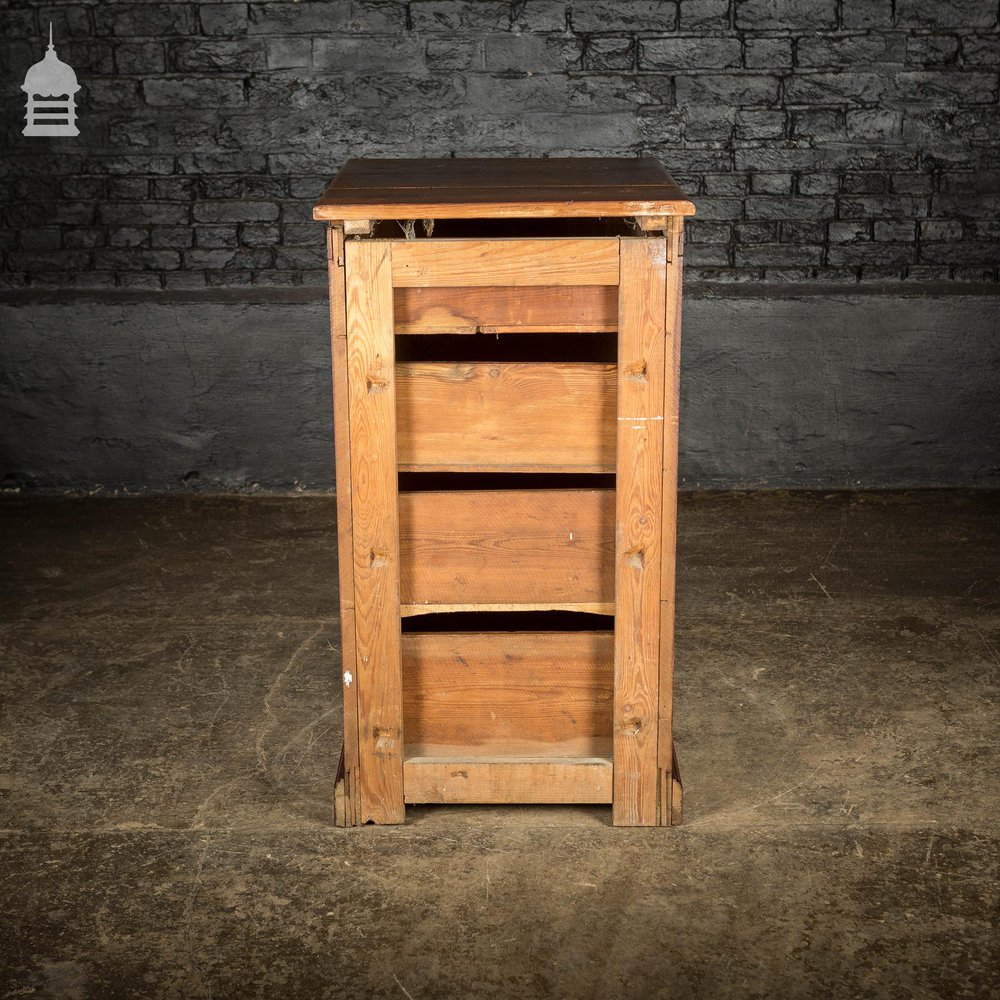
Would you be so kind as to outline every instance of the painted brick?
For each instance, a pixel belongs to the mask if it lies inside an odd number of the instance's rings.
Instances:
[[[351,155],[652,155],[661,157],[696,201],[699,214],[689,233],[690,273],[716,282],[905,280],[996,281],[1000,177],[994,152],[1000,139],[996,5],[965,0],[895,0],[869,0],[342,0],[68,2],[9,11],[0,56],[17,70],[38,58],[49,17],[65,40],[59,48],[81,75],[79,140],[44,153],[20,140],[17,115],[0,129],[5,144],[4,217],[2,287],[236,287],[322,285],[322,230],[309,219],[309,205],[341,162]]]
[[[951,35],[918,35],[909,37],[906,41],[906,61],[907,65],[924,67],[935,65],[955,64],[958,60],[959,50],[959,37]]]
[[[962,60],[966,65],[975,66],[995,66],[1000,65],[1000,40],[995,33],[991,35],[972,35],[963,37],[961,43]]]
[[[242,103],[244,98],[242,80],[203,78],[196,79],[149,79],[144,82],[143,89],[147,103],[152,107],[226,107]]]
[[[209,223],[273,221],[278,217],[278,206],[273,203],[245,201],[200,202],[194,205],[194,217],[196,221]]]
[[[736,0],[736,27],[745,30],[774,29],[803,29],[812,30],[837,27],[837,0]]]
[[[630,30],[649,32],[675,29],[677,25],[678,5],[667,0],[575,0],[570,6],[570,16],[574,31],[584,32]]]
[[[841,15],[843,28],[851,30],[891,27],[893,20],[893,0],[841,0]]]
[[[371,72],[375,71],[396,72],[411,72],[424,70],[424,45],[420,39],[409,37],[368,38],[364,37],[317,37],[313,45],[313,68],[318,72]]]
[[[639,44],[639,69],[666,70],[680,72],[692,69],[723,69],[739,67],[742,61],[741,45],[737,38],[656,38],[641,40]]]
[[[903,63],[906,52],[905,40],[900,35],[887,35],[873,34],[844,37],[821,36],[800,38],[797,48],[797,61],[799,66],[810,68],[851,65],[868,65],[876,63]]]
[[[428,39],[425,56],[428,69],[437,71],[452,70],[464,70],[472,68],[481,68],[483,63],[482,44],[477,40],[461,38]]]
[[[113,35],[123,37],[147,37],[160,39],[169,36],[190,36],[195,32],[196,18],[196,8],[191,4],[175,2],[171,3],[144,3],[130,4],[102,3],[93,9],[95,33],[99,35]]]
[[[591,70],[610,70],[631,69],[635,61],[635,48],[631,36],[606,37],[598,36],[588,40],[584,55],[584,67]]]
[[[720,30],[728,28],[730,24],[731,0],[679,0],[678,6],[680,31],[689,32],[699,30]]]
[[[482,32],[502,31],[510,28],[511,4],[489,0],[471,2],[467,0],[414,0],[410,5],[410,16],[413,30],[421,32],[449,32],[466,29]]]
[[[199,21],[204,34],[211,35],[238,36],[246,33],[249,25],[249,9],[247,3],[213,3],[199,6]]]
[[[297,36],[266,38],[266,61],[268,70],[307,68],[311,66],[312,56],[312,40],[307,37]]]
[[[949,28],[994,27],[997,23],[997,8],[995,4],[978,0],[896,0],[896,23],[898,27],[932,27]]]
[[[748,106],[773,104],[777,102],[779,83],[777,77],[760,74],[713,75],[707,74],[698,76],[681,76],[676,79],[677,100],[679,104],[696,103],[717,103],[728,106]]]
[[[172,70],[179,72],[188,72],[204,70],[216,70],[228,73],[243,73],[267,68],[264,39],[255,38],[238,40],[204,40],[174,43],[170,44],[170,62]]]
[[[583,45],[581,41],[557,36],[525,35],[506,35],[487,35],[485,42],[485,68],[490,71],[527,73],[550,72],[562,72],[579,66],[582,58]]]
[[[749,37],[745,39],[745,64],[748,69],[767,69],[786,68],[792,66],[792,40],[788,38],[779,38],[765,37],[761,38]]]

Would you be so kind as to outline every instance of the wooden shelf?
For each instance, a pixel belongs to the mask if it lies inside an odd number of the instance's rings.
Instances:
[[[447,756],[427,756],[414,747],[417,752],[404,754],[403,769],[404,800],[408,804],[609,804],[612,800],[613,764],[610,757],[537,757],[481,756],[478,752],[463,753],[456,750]]]
[[[566,611],[591,614],[613,615],[615,610],[614,602],[576,603],[563,603],[542,602],[538,603],[505,603],[493,604],[483,603],[461,604],[405,604],[400,607],[401,618],[427,614],[441,614],[459,612],[519,612],[542,611]]]

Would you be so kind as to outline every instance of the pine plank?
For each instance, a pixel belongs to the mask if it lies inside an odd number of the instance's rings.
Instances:
[[[613,332],[617,329],[617,288],[612,285],[522,286],[404,287],[394,289],[395,330],[397,334],[457,334]]]
[[[354,580],[353,576],[349,398],[346,329],[346,298],[343,233],[340,227],[327,226],[327,246],[334,417],[334,445],[336,480],[338,570],[341,647],[340,677],[356,673],[354,623]],[[344,777],[341,787],[341,804],[345,825],[355,825],[357,815],[358,724],[356,688],[344,687],[344,732],[343,759]]]
[[[570,611],[578,613],[613,615],[615,607],[613,602],[555,602],[548,601],[531,603],[453,603],[449,604],[439,603],[401,604],[401,617],[413,617],[421,615],[461,612],[480,612]]]
[[[399,559],[395,447],[394,354],[389,252],[385,242],[351,241],[346,244],[347,340],[351,441],[352,514],[360,781],[360,822],[399,823],[404,819],[402,760],[403,740],[402,727],[399,593]]]
[[[513,742],[532,746],[536,755],[550,754],[557,745],[561,755],[578,754],[581,741],[589,743],[603,737],[610,747],[613,680],[613,632],[531,632],[477,633],[407,633],[402,638],[403,680],[403,714],[407,743],[478,747],[479,752],[501,752]]]
[[[605,804],[612,801],[612,762],[603,758],[526,758],[522,759],[480,758],[473,756],[425,757],[408,755],[404,763],[404,779],[407,803],[497,804]]]
[[[399,497],[400,563],[400,592],[403,605],[585,604],[614,602],[614,492],[610,490],[467,490],[459,491],[402,492]]]
[[[510,218],[657,216],[694,213],[694,207],[660,163],[653,158],[506,158],[350,159],[328,186],[312,211],[314,219]]]
[[[667,267],[665,289],[663,412],[662,533],[660,600],[659,700],[658,763],[662,776],[660,825],[668,825],[672,823],[674,750],[673,727],[673,691],[678,455],[679,384],[680,372],[682,275],[683,271],[683,219],[670,218],[667,227]]]
[[[659,778],[657,765],[662,499],[665,280],[666,247],[663,239],[641,238],[621,240],[621,280],[619,289],[618,432],[616,486],[616,581],[613,823],[620,826],[649,826],[658,823]]]
[[[392,282],[394,287],[535,286],[562,285],[616,285],[618,281],[618,238],[568,238],[564,239],[471,239],[392,241]]]
[[[513,467],[544,471],[613,472],[615,451],[616,366],[591,363],[506,363],[413,363],[396,365],[398,452],[399,466],[407,470],[508,471]]]

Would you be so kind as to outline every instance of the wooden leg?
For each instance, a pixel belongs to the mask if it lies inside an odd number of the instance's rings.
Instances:
[[[345,245],[347,308],[347,352],[351,438],[355,651],[359,735],[358,748],[360,808],[359,823],[401,823],[404,819],[401,655],[400,644],[399,560],[394,351],[391,274],[388,244],[378,241],[350,241]]]
[[[616,485],[616,591],[613,754],[614,760],[613,824],[623,826],[657,826],[660,796],[657,751],[658,740],[662,479],[665,276],[666,259],[665,240],[653,238],[621,239],[619,299],[618,410]]]

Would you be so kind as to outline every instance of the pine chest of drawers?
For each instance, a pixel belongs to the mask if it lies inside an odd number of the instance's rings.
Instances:
[[[334,812],[340,825],[403,822],[407,803],[597,803],[610,805],[616,826],[679,823],[681,792],[671,731],[678,382],[683,222],[694,209],[658,162],[648,159],[522,159],[358,160],[347,162],[313,210],[328,226],[345,737]]]

